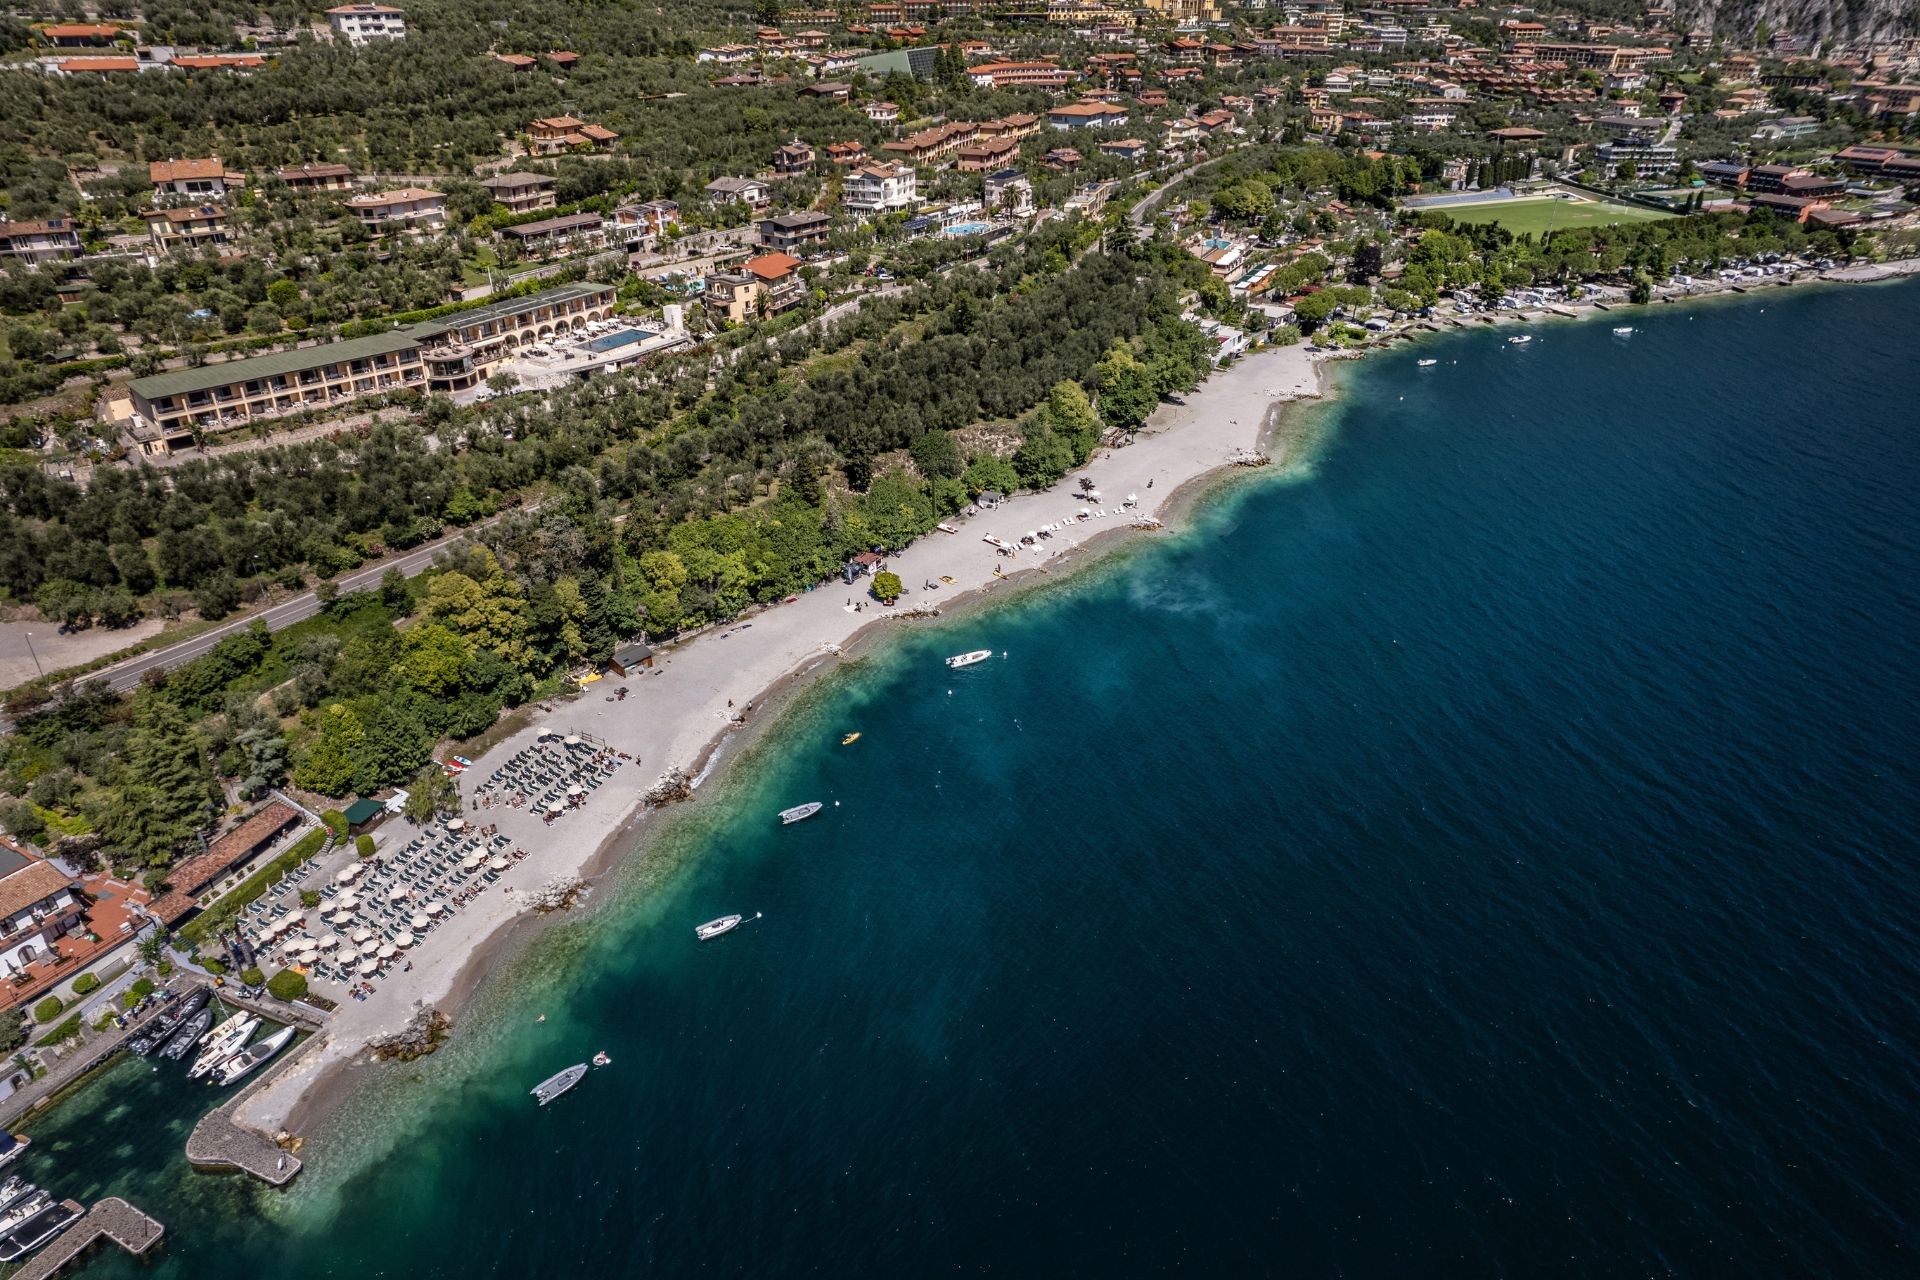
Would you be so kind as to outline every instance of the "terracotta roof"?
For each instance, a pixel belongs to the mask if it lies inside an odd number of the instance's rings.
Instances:
[[[172,65],[189,69],[255,68],[264,65],[265,59],[257,55],[189,55],[175,57]]]
[[[33,859],[27,866],[0,879],[0,919],[6,918],[60,892],[72,884],[68,877],[44,859]]]
[[[755,257],[747,261],[744,265],[746,271],[763,280],[770,281],[781,279],[790,274],[801,265],[801,260],[783,252],[776,252]]]
[[[297,820],[298,815],[292,807],[276,800],[258,810],[233,830],[213,842],[205,852],[181,862],[168,875],[168,880],[175,891],[191,894],[197,892],[215,879],[230,866],[257,851],[259,847]]]
[[[45,37],[53,39],[115,38],[122,32],[116,27],[100,24],[52,24],[42,29],[42,33]]]
[[[226,173],[225,164],[217,157],[204,159],[158,161],[151,162],[149,167],[150,181],[155,184],[187,179],[223,178]]]
[[[61,60],[57,65],[62,72],[70,73],[79,72],[106,72],[139,71],[139,64],[136,57],[102,57],[78,57]]]

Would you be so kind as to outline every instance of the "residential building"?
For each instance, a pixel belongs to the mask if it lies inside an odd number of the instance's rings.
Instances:
[[[801,261],[789,255],[776,252],[749,259],[739,271],[714,273],[706,277],[702,301],[711,316],[736,324],[761,316],[776,314],[807,301],[808,293],[805,282],[797,273]]]
[[[1605,142],[1596,147],[1596,159],[1608,177],[1620,177],[1622,165],[1631,163],[1637,178],[1651,178],[1668,176],[1679,168],[1678,153],[1675,147],[1656,143],[1641,137],[1634,137]]]
[[[501,54],[492,54],[493,59],[505,65],[517,73],[528,73],[534,71],[538,65],[538,60],[530,55],[513,53]]]
[[[1002,61],[982,64],[968,68],[968,74],[977,86],[989,88],[1001,88],[1019,86],[1053,89],[1064,87],[1073,77],[1073,73],[1053,63],[1044,61]]]
[[[765,247],[788,253],[803,252],[806,248],[825,243],[830,230],[832,217],[824,213],[815,211],[800,211],[761,219],[755,224],[760,242]]]
[[[847,141],[828,144],[825,149],[828,160],[837,167],[847,167],[862,163],[866,160],[867,154],[863,145],[857,141]]]
[[[10,840],[0,846],[0,971],[10,976],[23,972],[28,964],[55,954],[57,940],[79,925],[86,904],[67,875],[48,860],[31,853]]]
[[[1127,110],[1123,105],[1093,102],[1080,102],[1050,109],[1047,114],[1048,125],[1054,130],[1061,131],[1079,128],[1106,128],[1125,127],[1129,118]]]
[[[854,216],[870,216],[908,209],[917,203],[917,178],[913,169],[906,165],[882,162],[865,165],[849,170],[843,184],[843,205]]]
[[[1813,212],[1829,208],[1827,201],[1773,193],[1754,195],[1750,201],[1751,208],[1766,209],[1799,223],[1805,223]]]
[[[1742,163],[1729,161],[1716,161],[1698,165],[1698,171],[1708,181],[1731,187],[1742,187],[1746,184],[1750,171],[1748,166]]]
[[[994,172],[1005,168],[1017,161],[1020,153],[1020,143],[1012,138],[994,138],[984,140],[959,149],[956,159],[956,167],[962,172]]]
[[[813,147],[797,137],[775,149],[772,159],[772,165],[775,173],[781,175],[793,175],[811,172],[816,160],[816,154]]]
[[[285,801],[275,800],[254,811],[233,829],[215,839],[203,851],[180,862],[168,872],[169,891],[151,905],[151,914],[171,927],[197,907],[194,897],[231,869],[242,866],[271,847],[283,832],[299,823],[300,813]]]
[[[1628,115],[1602,116],[1594,121],[1594,127],[1605,136],[1612,139],[1649,138],[1660,131],[1657,122]]]
[[[498,362],[520,348],[613,316],[615,293],[610,286],[579,283],[508,299],[380,334],[137,378],[128,383],[135,420],[147,429],[170,435],[231,428],[349,403],[364,396],[407,389],[463,391],[483,382]]]
[[[86,56],[62,59],[49,65],[49,73],[63,77],[120,73],[138,73],[146,68],[135,56]]]
[[[71,219],[59,218],[14,221],[0,218],[0,257],[19,259],[35,264],[67,260],[79,256],[83,250],[77,226]]]
[[[630,252],[640,248],[647,239],[657,237],[679,224],[679,207],[676,201],[662,199],[619,206],[613,212],[613,224],[615,231]]]
[[[1508,127],[1489,131],[1487,136],[1503,148],[1519,148],[1537,145],[1547,137],[1546,133],[1540,130],[1526,127]]]
[[[1137,161],[1148,155],[1149,144],[1144,140],[1135,137],[1101,142],[1098,149],[1104,155],[1130,161]]]
[[[443,228],[446,221],[446,195],[430,189],[409,187],[357,195],[346,200],[346,207],[368,231],[376,235],[404,232],[436,231]]]
[[[917,163],[932,163],[974,140],[978,132],[977,124],[970,122],[951,122],[920,131],[904,138],[883,143],[881,149],[890,155]]]
[[[1078,169],[1084,161],[1084,157],[1076,149],[1069,147],[1052,148],[1044,154],[1041,161],[1043,167],[1055,172],[1070,172]]]
[[[149,178],[157,197],[177,197],[200,200],[219,199],[245,185],[245,175],[228,170],[218,157],[200,159],[157,161],[149,163]]]
[[[1807,170],[1796,166],[1775,164],[1753,166],[1748,172],[1742,185],[1751,192],[1773,194],[1784,193],[1786,180],[1790,177],[1807,174]]]
[[[222,208],[212,205],[150,210],[142,214],[155,248],[160,254],[222,246],[228,243],[226,213]]]
[[[109,25],[88,23],[56,23],[41,28],[38,33],[42,40],[56,48],[108,47],[124,33],[118,28]]]
[[[893,123],[899,120],[900,114],[900,109],[897,104],[882,101],[867,103],[864,110],[869,120],[879,123]]]
[[[845,82],[822,82],[805,86],[800,91],[801,97],[832,101],[845,101],[850,97],[852,85]]]
[[[403,9],[372,3],[354,3],[327,9],[328,22],[333,31],[355,47],[364,46],[376,40],[399,39],[407,35]]]
[[[620,135],[600,125],[586,123],[570,115],[538,119],[529,123],[529,151],[536,155],[549,155],[561,153],[575,147],[603,149],[618,141]]]
[[[1030,215],[1035,210],[1032,184],[1025,174],[1014,168],[986,176],[983,191],[983,205],[987,213],[1023,217]]]
[[[348,165],[335,163],[306,164],[296,168],[283,168],[275,170],[275,177],[292,190],[303,192],[331,192],[352,191],[356,175]]]
[[[1015,113],[998,119],[983,121],[978,124],[978,136],[982,138],[1006,138],[1019,139],[1039,133],[1041,127],[1039,117],[1025,113]]]
[[[1807,138],[1817,133],[1821,126],[1817,118],[1810,116],[1783,117],[1763,123],[1754,130],[1752,137],[1759,140],[1778,141],[1789,141]]]
[[[1223,16],[1220,0],[1144,0],[1141,8],[1162,20],[1169,20],[1179,24],[1209,24],[1222,22]]]
[[[495,174],[479,183],[489,191],[495,202],[503,206],[511,213],[523,213],[556,207],[555,179],[549,175],[520,171]]]
[[[771,194],[769,184],[757,178],[741,178],[728,176],[715,179],[704,187],[709,203],[720,204],[739,202],[753,208],[763,207],[769,203]]]
[[[1877,175],[1888,161],[1900,158],[1903,153],[1893,148],[1870,146],[1849,146],[1835,153],[1833,158],[1849,167],[1853,172],[1864,175]]]
[[[696,62],[723,65],[735,65],[750,61],[756,56],[757,50],[751,45],[732,43],[700,49],[696,55]]]
[[[565,256],[582,250],[601,247],[606,241],[604,219],[598,213],[582,212],[505,227],[498,233],[503,242],[515,246],[528,256],[539,257]]]

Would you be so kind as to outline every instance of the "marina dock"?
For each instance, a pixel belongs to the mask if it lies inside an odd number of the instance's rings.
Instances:
[[[92,1246],[104,1239],[118,1245],[136,1258],[146,1255],[164,1236],[164,1228],[161,1223],[121,1198],[109,1197],[100,1201],[79,1220],[16,1272],[13,1280],[48,1280],[89,1251]],[[68,1199],[66,1207],[81,1213],[83,1205]]]
[[[302,1169],[302,1160],[261,1133],[235,1123],[233,1113],[247,1099],[297,1061],[325,1037],[317,1033],[320,1020],[290,1006],[281,1005],[264,1011],[270,1016],[288,1021],[315,1032],[281,1055],[234,1096],[202,1117],[189,1136],[184,1151],[190,1163],[200,1168],[235,1169],[246,1172],[277,1188],[288,1185]]]

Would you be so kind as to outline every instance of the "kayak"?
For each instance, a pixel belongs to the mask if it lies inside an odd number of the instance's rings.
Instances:
[[[859,732],[853,732],[842,738],[841,745],[850,745],[859,739],[863,735]]]

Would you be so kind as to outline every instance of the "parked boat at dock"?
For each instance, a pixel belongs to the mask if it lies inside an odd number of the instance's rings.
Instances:
[[[535,1086],[531,1093],[543,1107],[574,1087],[587,1073],[589,1069],[586,1063],[579,1063],[567,1068]]]
[[[792,807],[781,811],[779,815],[782,824],[787,825],[803,820],[817,813],[823,806],[822,802],[810,802]]]
[[[35,1185],[16,1175],[8,1178],[4,1184],[0,1184],[0,1211],[4,1211],[6,1207],[12,1204],[23,1196],[28,1195],[37,1189]]]
[[[172,1036],[159,1051],[160,1055],[171,1060],[180,1060],[190,1048],[206,1034],[212,1024],[214,1013],[211,1009],[202,1009]]]
[[[0,1264],[19,1261],[45,1244],[81,1216],[79,1212],[64,1202],[52,1202],[22,1223],[10,1234],[0,1239]]]
[[[0,1130],[0,1167],[3,1167],[24,1154],[31,1140],[23,1135],[14,1135]]]
[[[51,1195],[43,1190],[33,1190],[31,1194],[24,1196],[0,1215],[0,1240],[15,1231],[51,1203]]]
[[[296,1028],[290,1025],[245,1049],[222,1065],[219,1072],[218,1083],[224,1086],[231,1086],[267,1062],[289,1043],[295,1036]]]
[[[992,650],[977,650],[947,658],[944,664],[950,668],[956,669],[972,665],[986,660],[992,656]]]
[[[250,1014],[238,1013],[210,1031],[202,1042],[206,1046],[186,1073],[189,1079],[201,1077],[219,1066],[242,1049],[259,1024],[259,1017]]]

